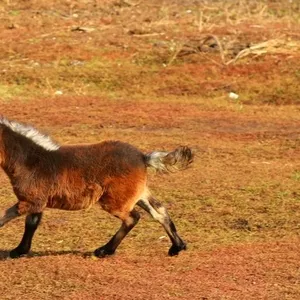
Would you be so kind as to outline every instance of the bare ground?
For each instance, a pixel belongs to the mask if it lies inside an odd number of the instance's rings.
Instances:
[[[76,1],[69,1],[53,8],[54,2],[33,1],[26,3],[8,1],[1,11],[1,49],[0,112],[8,118],[31,124],[49,134],[60,143],[90,143],[107,139],[119,139],[133,144],[145,151],[171,149],[182,144],[191,146],[196,154],[193,167],[181,173],[162,176],[149,172],[150,186],[167,207],[181,235],[188,242],[188,250],[176,257],[167,257],[169,242],[162,228],[142,212],[142,219],[121,245],[116,255],[101,260],[91,256],[93,250],[107,241],[119,226],[119,222],[96,207],[80,212],[47,211],[34,240],[30,257],[14,260],[8,259],[8,251],[17,245],[23,232],[23,217],[1,228],[0,251],[0,299],[251,299],[300,299],[300,161],[299,55],[298,48],[300,8],[294,2],[290,8],[284,1],[261,2],[236,1],[231,5],[216,1],[215,5],[194,6],[195,2],[139,3],[120,1],[86,1],[86,6]],[[268,40],[285,40],[285,45],[278,42],[275,47],[259,49],[265,53],[252,53],[232,64],[225,65],[250,43],[255,45]],[[0,173],[0,206],[6,208],[16,201],[7,178]],[[214,44],[208,52],[199,47],[199,38],[213,33],[224,46],[225,62]],[[228,97],[229,92],[237,92],[240,97],[237,101]]]
[[[167,204],[189,246],[189,250],[174,258],[167,258],[168,241],[158,225],[145,216],[124,243],[116,255],[107,259],[94,259],[89,252],[106,241],[119,224],[97,208],[88,211],[75,213],[48,211],[34,243],[32,257],[15,260],[7,259],[7,250],[16,245],[22,232],[23,220],[17,220],[2,229],[3,241],[1,290],[4,299],[21,299],[26,295],[32,299],[190,299],[240,299],[296,299],[299,295],[300,262],[299,243],[299,186],[287,178],[298,165],[299,151],[297,139],[299,132],[298,114],[286,106],[279,115],[266,106],[267,114],[254,107],[243,113],[232,111],[220,112],[204,110],[196,104],[140,103],[133,109],[134,103],[108,103],[104,100],[92,98],[72,98],[12,104],[1,104],[1,109],[9,117],[35,124],[57,136],[61,143],[90,142],[108,138],[117,138],[134,143],[149,151],[158,148],[169,148],[183,142],[192,146],[198,152],[194,167],[181,174],[161,177],[151,174],[151,184],[159,195],[168,199]],[[273,196],[278,198],[281,188],[279,180],[287,181],[285,189],[290,189],[294,196],[287,193],[284,199],[271,204],[261,197],[272,198],[272,185],[276,192]],[[2,195],[11,195],[6,178],[2,176]],[[269,187],[261,188],[263,179]],[[135,116],[135,122],[129,121],[131,114]],[[13,199],[3,201],[12,204]],[[97,117],[90,118],[94,111]],[[237,203],[246,200],[246,204]]]
[[[166,299],[268,299],[297,299],[299,295],[299,275],[300,269],[299,258],[299,241],[290,240],[275,243],[251,244],[217,248],[212,251],[187,252],[175,258],[169,258],[159,251],[149,253],[121,255],[101,260],[94,260],[89,257],[85,258],[75,254],[46,254],[40,253],[38,257],[26,258],[18,260],[6,260],[1,262],[9,271],[1,284],[2,295],[3,299],[24,299],[25,295],[31,299]],[[14,292],[10,291],[13,285]]]

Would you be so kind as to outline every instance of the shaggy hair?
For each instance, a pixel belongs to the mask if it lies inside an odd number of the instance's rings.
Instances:
[[[58,150],[60,146],[52,140],[49,136],[42,133],[38,131],[38,130],[31,126],[22,124],[14,121],[11,121],[3,117],[0,117],[0,124],[2,124],[6,126],[16,133],[17,133],[31,140],[38,145],[49,151],[53,151]]]

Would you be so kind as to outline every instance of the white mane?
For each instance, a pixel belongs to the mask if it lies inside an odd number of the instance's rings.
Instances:
[[[40,146],[49,151],[54,151],[59,149],[59,145],[54,142],[50,137],[41,133],[36,129],[30,126],[21,124],[17,122],[7,120],[6,118],[0,117],[0,124],[2,124],[9,128],[13,131],[31,140],[36,144]]]

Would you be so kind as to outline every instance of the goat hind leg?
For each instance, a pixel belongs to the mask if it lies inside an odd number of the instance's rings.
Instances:
[[[180,237],[177,232],[176,228],[165,207],[163,207],[161,203],[154,198],[150,197],[147,199],[141,199],[137,204],[146,211],[156,220],[163,226],[171,241],[172,245],[169,250],[168,254],[171,256],[178,255],[179,251],[186,250],[186,244]]]

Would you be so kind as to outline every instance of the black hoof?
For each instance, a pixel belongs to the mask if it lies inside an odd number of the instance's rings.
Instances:
[[[101,247],[97,249],[94,251],[94,255],[100,258],[102,258],[106,256],[112,255],[116,252],[115,251],[108,249],[107,250],[104,246],[102,247]]]
[[[14,249],[9,253],[9,257],[12,258],[18,258],[27,254],[28,254],[29,251],[27,251],[23,249],[16,248]]]
[[[182,243],[184,244],[178,246],[176,245],[172,245],[170,249],[169,250],[168,255],[170,256],[174,256],[178,255],[180,251],[188,249],[187,248],[187,247],[185,243]]]

